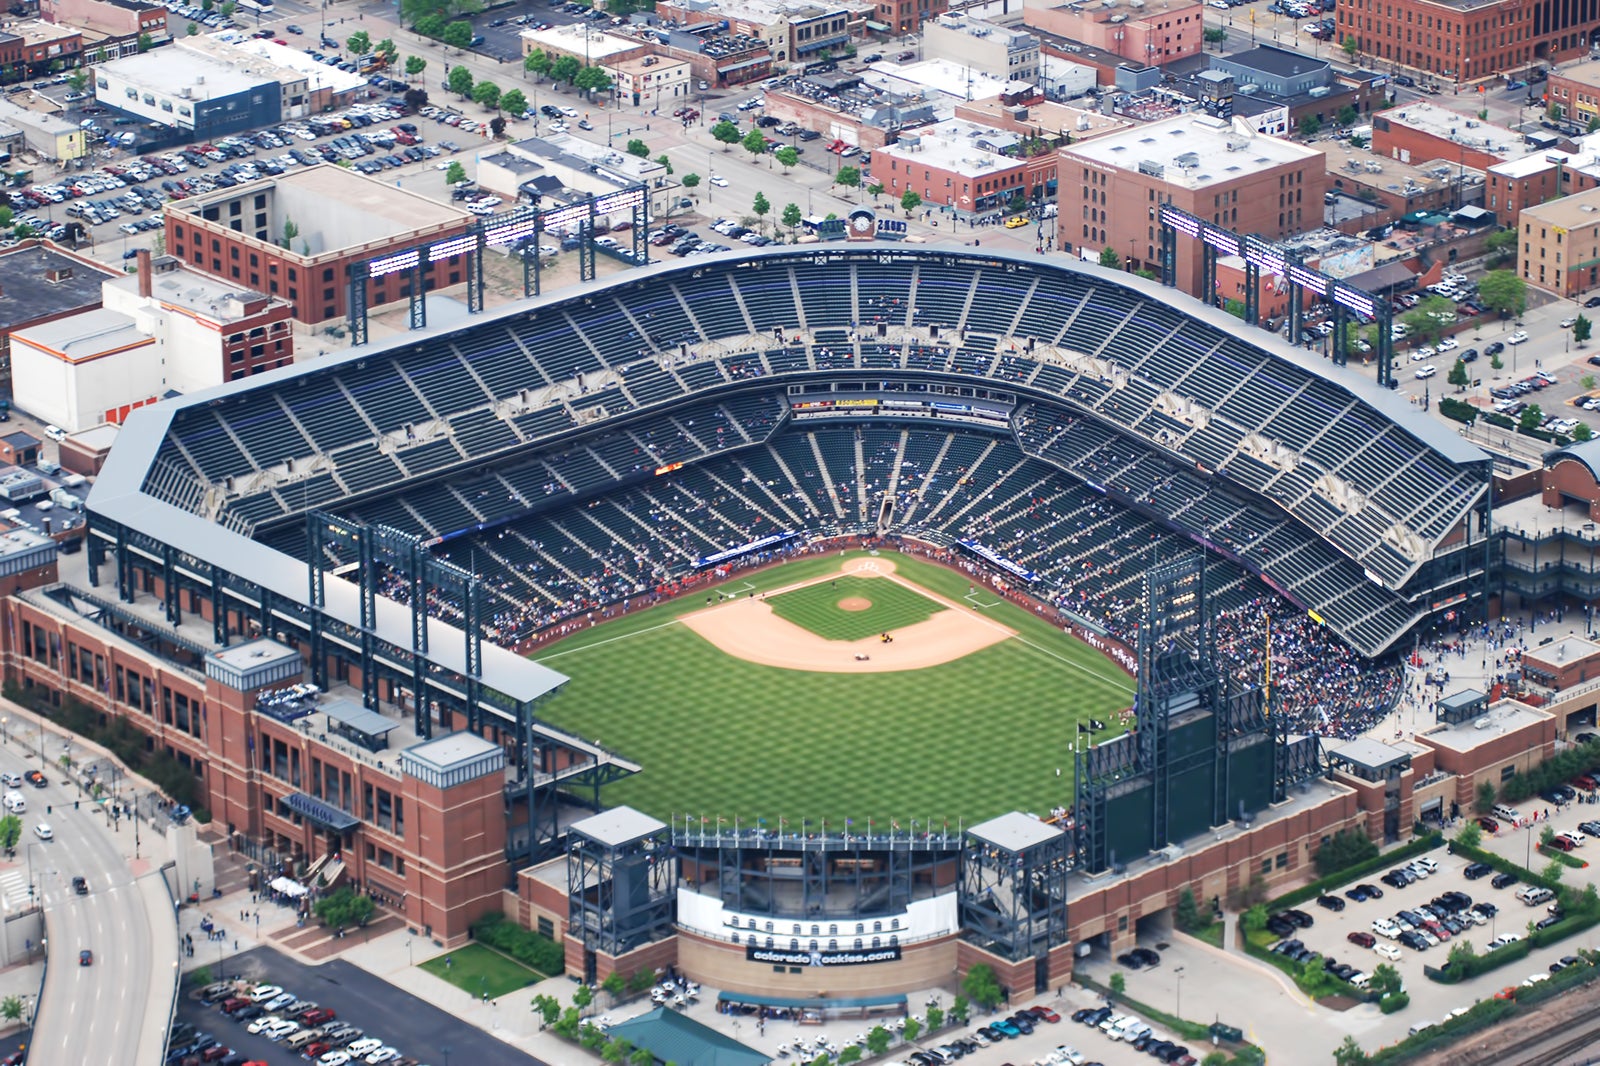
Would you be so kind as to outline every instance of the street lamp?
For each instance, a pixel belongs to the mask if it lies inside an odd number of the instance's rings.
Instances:
[[[1175,1017],[1181,1018],[1181,990],[1184,973],[1184,967],[1178,965],[1173,972],[1176,978],[1175,995]]]

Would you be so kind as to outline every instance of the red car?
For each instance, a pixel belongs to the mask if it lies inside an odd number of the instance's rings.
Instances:
[[[1500,827],[1499,823],[1496,819],[1486,816],[1477,818],[1477,825],[1486,832],[1491,833],[1496,833]]]
[[[300,1049],[303,1057],[314,1062],[318,1058],[335,1048],[332,1043],[324,1041],[316,1041]]]
[[[1346,939],[1350,942],[1360,947],[1369,949],[1373,947],[1375,943],[1375,938],[1373,934],[1362,931],[1356,931],[1348,934]]]
[[[1574,787],[1585,791],[1592,792],[1597,790],[1598,785],[1594,778],[1586,774],[1577,777],[1571,782]]]
[[[1541,847],[1549,847],[1564,852],[1570,852],[1574,850],[1574,846],[1572,842],[1564,837],[1556,836],[1546,843],[1541,845]]]
[[[298,1017],[302,1024],[311,1027],[322,1025],[336,1019],[336,1012],[328,1008],[314,1008],[303,1013]]]
[[[1061,1020],[1059,1014],[1047,1007],[1039,1005],[1028,1008],[1029,1012],[1039,1019],[1046,1022],[1053,1023],[1057,1023]]]
[[[201,1056],[202,1062],[212,1062],[223,1058],[233,1053],[232,1049],[219,1043],[204,1050]]]

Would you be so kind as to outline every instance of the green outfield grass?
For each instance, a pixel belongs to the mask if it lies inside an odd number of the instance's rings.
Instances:
[[[492,1000],[535,983],[544,976],[483,944],[471,943],[419,964],[420,968],[476,996],[486,993]]]
[[[919,623],[946,608],[914,590],[889,579],[843,576],[836,579],[769,597],[765,601],[776,615],[827,640],[855,641]],[[868,609],[852,611],[842,609],[838,603],[848,598],[863,598],[872,604]]]
[[[1004,602],[954,571],[888,552],[901,577],[1016,630],[1019,635],[944,665],[918,671],[865,674],[811,673],[757,665],[727,656],[675,619],[707,606],[700,592],[597,627],[541,651],[535,658],[572,679],[561,693],[540,708],[540,716],[642,763],[644,772],[606,787],[606,802],[630,804],[660,817],[756,822],[843,826],[845,818],[883,828],[891,820],[957,824],[1015,809],[1042,811],[1072,802],[1071,746],[1080,720],[1106,718],[1132,702],[1132,681],[1102,656],[1028,611]],[[727,593],[776,589],[837,571],[842,558],[836,554],[810,556],[719,585]]]

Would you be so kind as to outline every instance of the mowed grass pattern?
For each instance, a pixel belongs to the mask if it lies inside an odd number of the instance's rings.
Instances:
[[[1132,680],[1097,653],[1026,610],[1005,603],[985,611],[985,616],[1018,631],[1019,636],[941,666],[919,671],[857,675],[801,672],[757,665],[729,657],[673,619],[706,606],[704,594],[696,594],[594,628],[542,651],[536,658],[572,678],[564,691],[539,709],[542,717],[640,761],[644,772],[606,787],[604,798],[610,804],[629,804],[663,819],[766,823],[842,829],[848,817],[863,831],[869,817],[877,831],[896,821],[955,825],[1016,809],[1040,811],[1072,803],[1071,747],[1081,720],[1109,717],[1132,702]],[[779,588],[838,570],[837,554],[805,557],[719,586],[728,591]],[[971,583],[958,572],[890,553],[901,576],[954,602],[963,603]],[[996,596],[979,589],[980,601],[992,604]]]
[[[827,640],[855,641],[919,623],[945,608],[940,604],[888,578],[843,577],[768,597],[765,601],[776,615]],[[840,608],[839,603],[851,597],[870,601],[869,609],[852,611]]]

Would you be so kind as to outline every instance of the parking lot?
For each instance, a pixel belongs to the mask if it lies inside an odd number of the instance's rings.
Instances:
[[[320,966],[306,966],[265,947],[228,959],[228,974],[238,974],[244,988],[270,984],[306,1003],[334,1011],[336,1020],[359,1028],[361,1035],[342,1042],[343,1049],[363,1039],[377,1039],[379,1044],[350,1063],[369,1061],[367,1056],[391,1047],[396,1053],[387,1063],[486,1062],[516,1066],[534,1066],[536,1060],[436,1007],[355,966],[336,960]],[[187,988],[179,1003],[176,1021],[193,1026],[196,1033],[208,1033],[221,1045],[247,1058],[277,1066],[305,1066],[301,1053],[282,1042],[294,1033],[287,1032],[277,1042],[247,1030],[259,1017],[239,1022],[197,998],[197,990]],[[526,1004],[518,1002],[515,1009],[526,1010]]]

